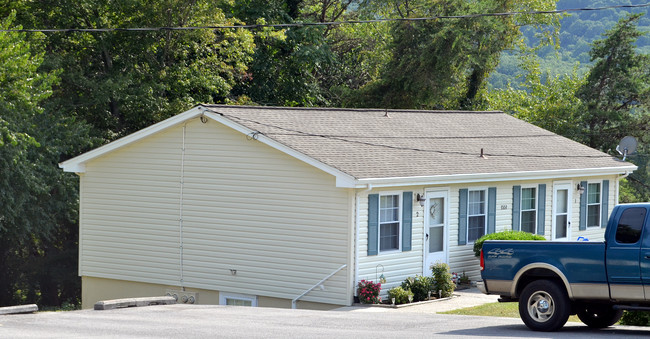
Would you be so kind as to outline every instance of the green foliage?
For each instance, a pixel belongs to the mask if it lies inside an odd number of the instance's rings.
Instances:
[[[529,233],[524,231],[518,231],[508,230],[500,232],[488,234],[483,236],[474,242],[474,246],[473,249],[476,257],[480,257],[480,252],[483,246],[483,243],[487,240],[546,240],[543,236]]]
[[[481,17],[470,20],[432,20],[413,22],[401,21],[391,25],[391,55],[382,71],[381,77],[365,86],[346,101],[348,105],[366,107],[471,109],[482,105],[480,94],[490,73],[497,66],[501,52],[519,45],[520,26],[537,24],[556,25],[555,18],[547,16],[510,16],[506,17]],[[404,17],[420,17],[447,16],[494,12],[554,9],[554,1],[491,1],[470,2],[458,0],[432,1],[396,1],[379,2],[386,8],[394,8],[397,15]]]
[[[62,69],[60,86],[56,86],[52,100],[48,103],[52,108],[63,112],[68,116],[83,119],[92,125],[94,135],[109,140],[128,134],[183,111],[199,103],[223,103],[239,100],[231,95],[231,88],[244,77],[253,53],[253,35],[249,30],[239,29],[207,30],[158,31],[138,33],[118,32],[50,34],[46,41],[48,52],[45,62],[47,67]],[[162,27],[228,25],[237,24],[238,20],[227,18],[217,2],[202,0],[137,1],[123,0],[108,3],[87,0],[71,3],[65,0],[55,0],[46,2],[30,2],[29,9],[34,25],[53,27]]]
[[[620,325],[637,326],[650,326],[650,312],[642,311],[624,311],[622,318],[620,320]]]
[[[415,275],[415,277],[409,277],[402,282],[401,287],[405,290],[410,290],[413,294],[413,301],[415,302],[427,300],[429,293],[434,291],[434,281],[432,277]]]
[[[456,287],[452,279],[452,274],[451,276],[449,265],[445,263],[439,263],[432,264],[430,268],[432,271],[432,287],[434,292],[441,298],[450,297],[453,293]]]
[[[59,170],[57,164],[61,159],[62,154],[77,152],[91,144],[87,127],[55,110],[47,109],[46,101],[57,83],[60,70],[49,70],[43,66],[45,57],[45,36],[38,34],[0,32],[0,174],[0,275],[0,306],[22,303],[34,303],[60,306],[62,302],[75,300],[79,297],[80,282],[76,272],[77,252],[77,180],[75,176]],[[10,13],[8,17],[2,19],[2,29],[21,28],[13,24],[14,14]]]
[[[394,300],[395,298],[395,304],[397,305],[409,303],[409,298],[410,296],[412,301],[414,296],[413,292],[409,290],[405,290],[403,287],[399,286],[393,288],[388,291],[388,299],[391,303],[393,298]]]
[[[540,49],[535,53],[540,59],[540,66],[543,73],[548,73],[553,77],[571,74],[575,68],[580,76],[584,75],[589,69],[591,60],[589,55],[590,45],[593,41],[599,39],[605,31],[615,26],[618,20],[630,13],[640,13],[647,12],[647,8],[619,8],[600,11],[585,11],[573,12],[560,18],[559,50],[544,48]],[[502,55],[502,62],[491,75],[489,81],[492,88],[504,88],[509,82],[517,89],[522,79],[518,77],[520,69],[508,67],[518,59],[517,53],[507,52]],[[618,5],[623,4],[618,0],[601,0],[597,1],[571,0],[558,0],[557,9],[568,9],[586,7],[596,7]],[[534,45],[539,40],[538,35],[543,32],[536,28],[526,27],[522,29],[524,41],[530,46]],[[650,53],[650,36],[646,35],[639,38],[636,42],[638,52],[646,54]],[[638,21],[639,31],[650,31],[650,20],[647,16]],[[647,2],[644,0],[628,0],[624,4],[641,4]]]

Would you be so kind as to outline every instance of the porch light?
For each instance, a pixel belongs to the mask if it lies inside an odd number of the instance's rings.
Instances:
[[[424,207],[425,203],[425,198],[421,195],[418,193],[416,196],[416,201],[418,201],[421,207]]]
[[[579,183],[578,182],[576,189],[579,193],[581,196],[585,191],[585,187],[583,186]]]

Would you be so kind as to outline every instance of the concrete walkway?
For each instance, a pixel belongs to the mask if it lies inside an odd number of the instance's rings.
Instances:
[[[425,313],[434,314],[453,310],[481,305],[483,304],[497,302],[499,295],[486,295],[482,293],[476,288],[455,291],[453,297],[424,303],[419,303],[412,306],[396,308],[374,306],[353,306],[338,308],[334,311],[363,312],[378,312]]]

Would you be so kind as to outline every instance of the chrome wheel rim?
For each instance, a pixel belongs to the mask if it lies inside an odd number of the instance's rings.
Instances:
[[[531,318],[538,322],[545,322],[549,320],[553,315],[555,310],[555,306],[554,301],[550,294],[544,291],[537,291],[529,297],[527,304],[527,309],[529,314]]]

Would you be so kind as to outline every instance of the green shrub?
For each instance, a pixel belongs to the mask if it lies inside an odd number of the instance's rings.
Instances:
[[[474,252],[476,257],[479,257],[484,241],[489,240],[546,240],[543,236],[530,233],[523,231],[515,231],[509,230],[500,232],[488,234],[483,236],[474,242]]]
[[[408,303],[409,301],[409,296],[413,297],[413,292],[410,290],[405,290],[400,286],[392,288],[388,292],[388,302],[392,302],[393,297],[395,299],[395,303],[396,305]]]
[[[451,296],[456,286],[452,280],[452,276],[449,270],[449,266],[445,263],[436,263],[431,265],[433,285],[432,287],[435,294],[441,293],[438,297],[443,298]]]
[[[639,326],[650,326],[650,312],[642,311],[625,311],[620,321],[620,325]]]
[[[409,277],[403,282],[401,286],[404,290],[408,290],[412,291],[413,295],[413,302],[428,300],[429,292],[433,291],[433,278],[429,277],[416,275],[415,277]]]

